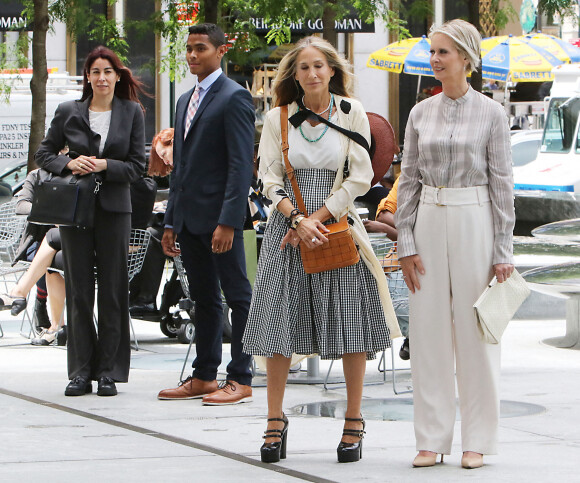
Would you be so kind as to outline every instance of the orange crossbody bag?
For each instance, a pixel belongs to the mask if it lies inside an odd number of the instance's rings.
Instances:
[[[360,255],[352,237],[346,214],[338,222],[326,225],[330,232],[324,234],[329,242],[312,249],[307,247],[302,240],[299,244],[302,262],[305,273],[313,274],[354,265],[360,260]],[[280,116],[281,124],[282,151],[287,175],[291,183],[299,210],[307,217],[308,215],[305,204],[294,175],[294,171],[288,159],[288,105],[281,106]]]

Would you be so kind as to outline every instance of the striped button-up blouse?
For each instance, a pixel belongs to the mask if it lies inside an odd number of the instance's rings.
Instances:
[[[417,104],[411,111],[406,128],[401,178],[398,193],[398,209],[396,213],[396,222],[398,233],[398,250],[400,258],[416,254],[413,231],[422,185],[457,188],[488,185],[492,206],[494,229],[493,263],[513,263],[512,242],[515,220],[510,136],[506,113],[501,105],[469,87],[466,95],[454,100],[441,93]]]

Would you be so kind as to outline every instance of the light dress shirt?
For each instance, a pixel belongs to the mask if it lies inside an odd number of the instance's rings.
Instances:
[[[199,89],[199,101],[198,106],[201,106],[204,98],[211,87],[215,81],[219,78],[222,73],[222,69],[218,67],[218,69],[210,74],[201,81],[196,83],[196,89]]]
[[[437,187],[459,188],[488,185],[492,206],[494,233],[493,264],[504,263],[513,263],[512,246],[515,220],[510,136],[507,116],[502,105],[470,88],[464,96],[454,100],[441,93],[419,103],[411,110],[406,129],[401,178],[398,191],[398,208],[395,216],[398,233],[398,258],[417,254],[413,232],[422,185]]]

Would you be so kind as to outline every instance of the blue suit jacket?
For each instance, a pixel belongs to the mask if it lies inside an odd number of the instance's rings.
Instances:
[[[186,111],[193,89],[182,95],[177,103],[174,145],[174,167],[171,177],[170,192],[164,221],[166,225],[171,225],[176,233],[181,232],[185,226],[191,234],[211,234],[219,223],[239,229],[243,228],[249,189],[253,168],[253,151],[255,114],[252,97],[248,91],[222,74],[212,85],[199,107],[187,136],[184,141],[184,128]]]

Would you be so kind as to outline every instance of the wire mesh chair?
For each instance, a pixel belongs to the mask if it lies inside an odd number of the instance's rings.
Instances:
[[[150,231],[139,229],[132,229],[130,235],[128,256],[127,265],[129,280],[130,283],[133,277],[141,271],[145,258],[151,236]],[[135,349],[139,350],[138,342],[136,336],[131,317],[129,315],[130,325],[135,343]]]
[[[19,262],[12,267],[12,263],[16,254],[24,229],[26,222],[26,218],[16,214],[16,208],[17,200],[12,200],[0,206],[0,279],[4,286],[4,292],[9,293],[8,284],[17,282],[19,275],[26,271],[29,263],[23,262]],[[21,327],[21,334],[27,336],[23,331],[24,322],[28,322],[30,326],[30,331],[28,335],[32,334],[33,329],[33,325],[27,310],[25,310],[23,316]],[[0,338],[4,335],[0,324]]]
[[[14,259],[24,228],[26,222],[26,218],[22,216],[16,215],[16,206],[17,200],[14,200],[0,205],[0,260],[4,263],[10,264]]]
[[[388,285],[392,303],[399,323],[404,322],[408,325],[409,321],[409,304],[408,297],[409,291],[404,279],[397,255],[396,246],[396,242],[384,238],[382,239],[371,239],[371,243],[374,252],[384,270]],[[411,393],[412,389],[398,391],[396,387],[396,374],[394,348],[393,343],[391,343],[391,369],[393,390],[395,394],[402,394]],[[382,356],[379,362],[379,369],[386,377],[386,354],[384,350]]]

